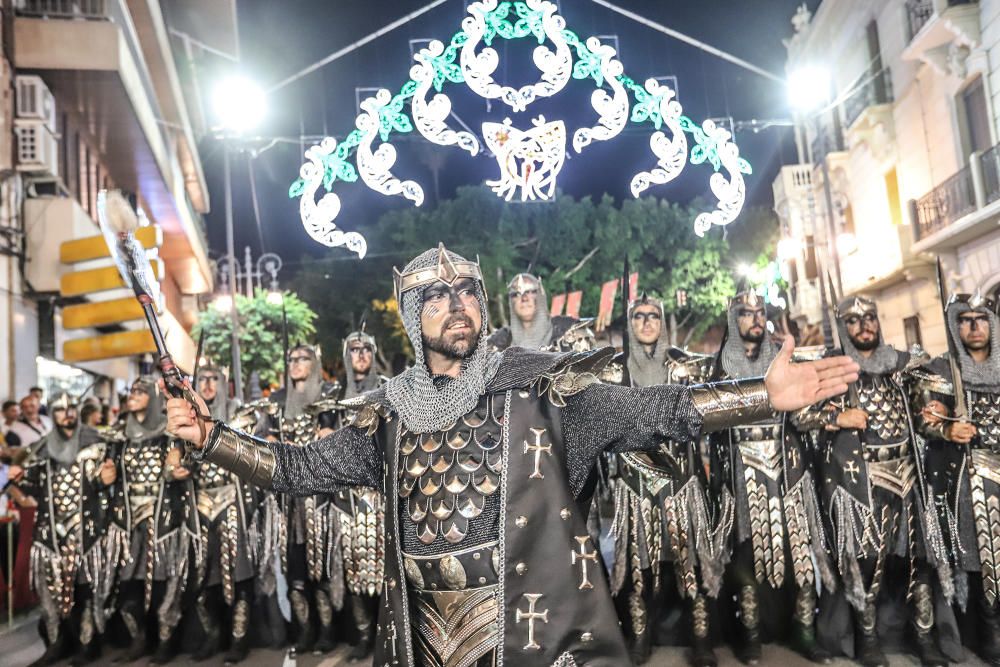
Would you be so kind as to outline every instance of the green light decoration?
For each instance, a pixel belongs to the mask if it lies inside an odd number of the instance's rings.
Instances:
[[[428,140],[441,145],[458,145],[475,155],[479,148],[476,137],[447,130],[444,121],[451,103],[442,91],[450,84],[463,84],[487,99],[499,99],[519,113],[536,99],[556,94],[568,79],[593,81],[596,91],[592,104],[600,116],[598,125],[576,131],[587,135],[585,140],[573,142],[578,153],[593,140],[608,140],[619,133],[626,120],[634,125],[650,124],[654,131],[649,143],[657,159],[657,168],[634,176],[631,188],[636,197],[650,185],[670,182],[687,162],[712,165],[711,188],[720,201],[716,210],[699,215],[694,228],[700,236],[711,226],[731,223],[742,209],[746,193],[742,175],[752,175],[751,165],[740,156],[729,132],[708,120],[700,125],[681,113],[674,91],[651,80],[642,86],[623,73],[612,49],[593,38],[584,42],[566,26],[555,5],[547,0],[504,1],[483,0],[471,3],[461,28],[444,46],[436,42],[414,56],[418,63],[396,95],[366,100],[356,128],[338,144],[334,138],[312,148],[298,178],[289,188],[289,198],[298,198],[304,225],[314,239],[327,245],[347,245],[363,257],[364,241],[338,230],[333,221],[341,207],[333,189],[338,181],[352,183],[360,180],[383,195],[402,195],[419,205],[423,197],[421,188],[411,181],[400,182],[388,170],[395,161],[395,149],[388,143],[393,134],[406,134],[418,129]],[[534,59],[542,74],[539,82],[516,90],[496,83],[491,79],[500,58],[491,47],[496,39],[512,41],[531,37],[538,42]],[[527,183],[541,163],[505,176],[523,184],[522,198],[540,189]],[[419,111],[430,117],[414,119],[413,95],[421,95]],[[320,184],[327,193],[318,203],[314,198]],[[431,87],[436,94],[431,100],[422,101]],[[382,142],[376,151],[370,147],[376,137]],[[529,130],[518,135],[531,142]],[[544,177],[554,182],[555,173]],[[555,44],[554,53],[545,43]]]

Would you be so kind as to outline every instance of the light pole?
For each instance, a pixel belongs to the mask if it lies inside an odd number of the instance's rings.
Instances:
[[[263,117],[266,108],[264,93],[248,79],[235,77],[222,82],[216,89],[214,99],[215,111],[221,122],[224,164],[227,261],[229,272],[229,294],[232,304],[230,309],[231,325],[232,372],[236,398],[242,401],[244,397],[242,377],[238,311],[236,307],[236,284],[237,266],[234,248],[234,236],[230,158],[231,140],[255,126]],[[227,132],[235,134],[230,137]]]

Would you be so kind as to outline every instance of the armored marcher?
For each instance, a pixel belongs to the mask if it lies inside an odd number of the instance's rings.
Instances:
[[[361,659],[368,655],[374,646],[376,617],[384,570],[384,501],[381,493],[370,487],[359,486],[337,491],[333,496],[333,503],[338,510],[345,584],[345,602],[358,635],[357,642],[349,655],[349,659]],[[374,358],[378,348],[374,337],[363,331],[354,331],[345,338],[343,349],[343,360],[346,377],[343,398],[349,399],[378,388],[382,380],[375,368]],[[341,412],[341,427],[347,427],[357,414],[353,409]]]
[[[243,661],[249,650],[249,634],[257,561],[275,554],[260,554],[260,490],[227,470],[207,461],[200,461],[194,472],[199,539],[204,556],[198,564],[196,579],[198,590],[195,604],[198,619],[205,633],[205,642],[193,655],[194,660],[204,660],[218,652],[222,643],[220,621],[226,619],[229,632],[229,648],[223,660],[228,664]],[[229,422],[238,415],[239,402],[227,396],[228,381],[223,369],[214,365],[203,365],[198,369],[195,384],[197,392],[205,402],[213,419]]]
[[[595,336],[590,327],[592,319],[578,319],[567,316],[552,317],[549,312],[548,298],[540,278],[527,273],[519,273],[507,285],[510,326],[498,329],[488,338],[488,344],[496,350],[501,351],[511,347],[522,347],[526,349],[558,352],[591,350],[595,345]]]
[[[791,366],[791,345],[778,357],[765,382],[761,379],[689,388],[674,385],[634,388],[601,384],[595,374],[610,356],[607,350],[586,353],[548,354],[513,348],[499,355],[486,346],[487,307],[479,265],[440,247],[420,255],[394,276],[401,317],[415,351],[416,364],[378,389],[354,400],[359,413],[353,424],[303,448],[260,440],[215,422],[204,438],[193,407],[180,398],[169,403],[171,431],[194,442],[196,453],[260,484],[288,493],[311,494],[354,485],[383,489],[394,510],[386,513],[386,572],[380,604],[374,663],[380,665],[561,665],[624,665],[628,657],[599,557],[582,517],[590,499],[578,496],[600,453],[657,448],[662,438],[686,441],[739,420],[754,420],[772,405],[791,410],[841,391],[856,377],[856,365],[842,358]]]
[[[732,497],[727,494],[718,499],[719,506],[714,512],[706,495],[707,483],[698,440],[661,440],[656,449],[618,454],[617,474],[612,483],[615,502],[615,558],[612,567],[611,586],[630,647],[630,656],[635,664],[647,661],[651,650],[653,630],[666,602],[660,588],[675,586],[689,623],[691,643],[690,663],[698,667],[710,667],[716,664],[709,629],[709,597],[715,598],[721,585],[727,538],[732,522]],[[629,325],[627,370],[633,387],[648,387],[665,384],[697,384],[707,380],[712,358],[671,348],[664,322],[663,302],[644,294],[629,304],[627,319]]]
[[[310,651],[327,652],[335,647],[333,612],[342,608],[344,592],[343,568],[340,549],[335,547],[340,539],[336,510],[328,493],[318,493],[306,496],[282,496],[283,513],[279,549],[288,584],[288,594],[297,638],[296,649],[300,654]],[[291,387],[282,388],[269,397],[269,407],[263,411],[262,427],[269,439],[295,446],[303,446],[332,432],[337,426],[336,400],[340,385],[324,381],[318,349],[301,343],[288,351],[288,377]]]
[[[169,662],[177,652],[175,631],[181,619],[182,600],[191,565],[197,566],[202,555],[197,530],[197,512],[190,470],[181,463],[183,447],[167,435],[163,398],[156,379],[143,375],[132,384],[126,403],[127,416],[118,428],[107,433],[117,450],[115,457],[120,483],[116,484],[107,539],[109,554],[118,559],[118,610],[130,638],[130,644],[124,658],[130,662],[147,653],[149,646],[146,629],[151,620],[157,628],[156,649],[151,661],[158,663]]]
[[[31,550],[31,583],[40,601],[47,650],[33,665],[53,664],[73,649],[77,649],[71,663],[80,666],[96,658],[100,651],[100,635],[104,632],[106,616],[104,607],[114,581],[103,540],[107,514],[108,486],[115,482],[116,472],[113,462],[105,458],[105,444],[95,429],[79,425],[76,400],[66,393],[60,393],[50,401],[47,409],[55,427],[32,446],[33,454],[23,470],[13,465],[9,473],[22,491],[36,499],[38,504]]]
[[[788,414],[773,410],[758,420],[711,435],[710,453],[713,488],[735,500],[734,543],[727,575],[737,594],[742,641],[736,652],[743,662],[754,663],[760,660],[762,629],[786,631],[792,647],[813,662],[827,661],[830,655],[816,643],[815,622],[818,582],[831,589],[835,584],[824,538],[808,443],[789,422]],[[767,306],[755,292],[746,290],[733,297],[727,311],[727,332],[712,376],[732,380],[762,376],[780,350],[769,336]],[[761,605],[765,602],[772,611],[770,628],[761,620]]]
[[[906,600],[902,612],[911,619],[917,654],[924,665],[946,665],[934,635],[935,617],[933,578],[936,570],[941,590],[950,598],[953,586],[934,506],[924,495],[928,482],[923,469],[923,450],[915,436],[909,405],[910,371],[927,360],[897,350],[883,341],[876,304],[865,297],[853,297],[837,306],[837,330],[845,353],[859,363],[862,372],[844,400],[802,412],[798,423],[804,428],[821,428],[816,460],[821,500],[840,581],[838,596],[846,599],[850,609],[831,603],[821,610],[821,638],[829,649],[854,656],[863,666],[887,665],[877,620],[895,615],[892,596],[898,589],[882,585],[888,581],[905,582]]]
[[[991,665],[1000,665],[1000,516],[994,508],[1000,506],[1000,321],[997,316],[995,303],[977,292],[973,294],[957,294],[950,299],[946,311],[946,324],[958,358],[953,360],[946,354],[934,360],[918,373],[917,393],[923,409],[915,416],[927,441],[926,468],[934,493],[955,575],[957,603],[964,609],[972,597],[969,615],[978,618],[978,651]],[[952,371],[953,361],[960,374],[964,410],[959,421],[943,418],[957,413]]]

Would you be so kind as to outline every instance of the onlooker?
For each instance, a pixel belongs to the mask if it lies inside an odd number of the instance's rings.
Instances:
[[[34,386],[29,389],[29,394],[37,399],[39,406],[39,414],[47,416],[47,407],[44,398],[44,390],[40,387]]]
[[[102,424],[102,408],[100,404],[88,401],[83,406],[80,413],[80,422],[84,425],[96,428]]]
[[[5,436],[7,446],[17,446],[20,444],[16,434],[12,437],[7,437],[11,427],[17,420],[20,415],[19,408],[17,402],[12,400],[6,400],[2,406],[2,421],[0,421],[0,435]]]
[[[52,429],[52,423],[49,417],[40,414],[38,398],[30,394],[21,400],[20,405],[21,416],[10,426],[10,432],[16,435],[20,441],[20,446],[29,446],[38,440]]]

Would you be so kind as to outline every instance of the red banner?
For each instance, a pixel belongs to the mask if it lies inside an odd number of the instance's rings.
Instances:
[[[638,283],[638,273],[634,271],[629,277],[629,301],[632,301],[636,299],[638,295],[637,287]],[[621,283],[620,279],[618,282]]]
[[[576,291],[568,294],[566,304],[566,315],[574,318],[579,319],[580,315],[580,310],[582,299],[582,291]]]
[[[562,315],[563,309],[566,302],[566,295],[564,292],[563,294],[555,295],[552,300],[550,311],[550,315],[553,317]]]
[[[619,279],[606,282],[602,285],[598,316],[595,325],[600,332],[611,321],[616,292],[621,280]]]

